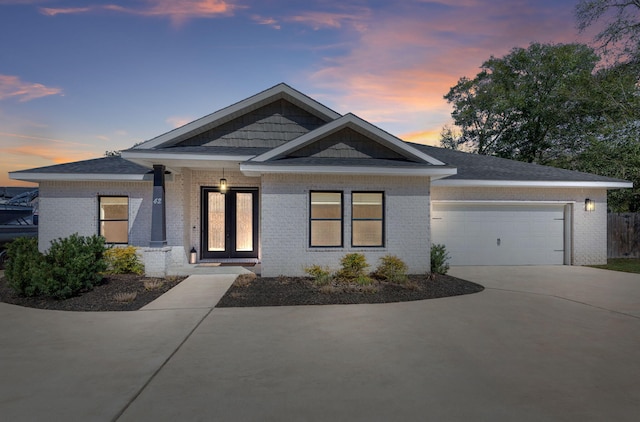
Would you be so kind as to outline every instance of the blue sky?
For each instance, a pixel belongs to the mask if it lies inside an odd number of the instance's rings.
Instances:
[[[588,42],[592,34],[577,34],[574,16],[575,0],[447,0],[363,1],[311,0],[132,0],[126,1],[0,0],[0,186],[24,183],[8,180],[7,172],[102,156],[106,150],[124,149],[238,101],[283,81],[341,113],[352,112],[405,140],[434,144],[443,125],[450,123],[450,107],[442,98],[461,76],[475,76],[481,63],[492,55],[501,57],[514,47],[526,47],[532,42]]]

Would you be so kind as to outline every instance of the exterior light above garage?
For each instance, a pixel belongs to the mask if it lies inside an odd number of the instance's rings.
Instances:
[[[592,212],[590,211],[595,211],[595,201],[587,198],[586,200],[585,198],[585,211]]]

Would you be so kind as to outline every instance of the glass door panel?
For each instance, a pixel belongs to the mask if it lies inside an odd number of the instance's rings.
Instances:
[[[226,239],[225,227],[226,223],[225,200],[225,195],[218,192],[208,192],[207,197],[208,204],[207,217],[208,221],[207,222],[207,251],[212,252],[221,252],[226,250]]]
[[[235,250],[238,252],[242,252],[253,251],[253,193],[248,193],[236,192],[236,219],[235,223],[236,227],[236,245]]]

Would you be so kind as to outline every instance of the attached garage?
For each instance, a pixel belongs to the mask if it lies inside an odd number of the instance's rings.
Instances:
[[[512,203],[478,202],[468,203],[440,202],[433,203],[431,228],[433,244],[444,244],[450,256],[449,264],[454,265],[555,265],[570,264],[570,209],[571,205],[559,203]]]

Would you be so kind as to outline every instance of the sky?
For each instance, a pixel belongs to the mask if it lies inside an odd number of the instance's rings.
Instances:
[[[482,63],[492,56],[502,57],[515,47],[527,47],[531,42],[550,43],[588,42],[594,34],[577,34],[574,11],[577,0],[112,0],[0,0],[0,186],[27,185],[8,178],[7,172],[100,157],[107,151],[126,149],[283,82],[342,114],[350,112],[407,141],[437,144],[442,126],[451,124],[451,106],[442,98],[462,76],[475,77]]]

